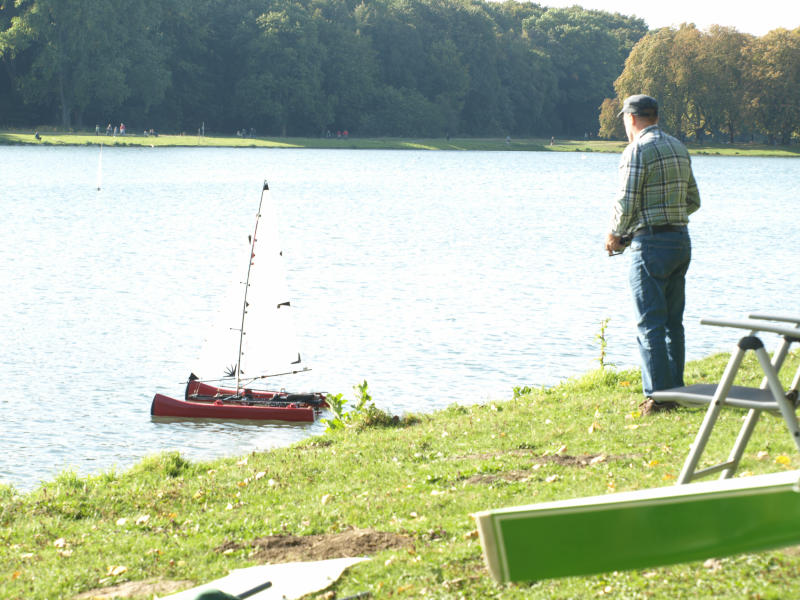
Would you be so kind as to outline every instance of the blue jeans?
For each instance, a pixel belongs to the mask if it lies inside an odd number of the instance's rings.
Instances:
[[[631,245],[630,285],[633,293],[638,332],[637,338],[641,358],[643,391],[645,396],[649,396],[655,391],[682,386],[685,357],[685,340],[682,320],[685,303],[685,277],[691,258],[691,243],[687,230],[675,232],[647,233],[634,238]]]

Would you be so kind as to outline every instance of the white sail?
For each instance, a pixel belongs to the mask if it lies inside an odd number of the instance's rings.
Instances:
[[[304,366],[300,360],[281,247],[279,240],[275,208],[270,201],[266,182],[263,189],[254,231],[250,237],[250,263],[242,273],[232,295],[227,299],[219,320],[205,341],[195,373],[202,380],[212,381],[230,377],[237,381],[237,365],[239,382],[244,385],[266,376],[303,370]]]

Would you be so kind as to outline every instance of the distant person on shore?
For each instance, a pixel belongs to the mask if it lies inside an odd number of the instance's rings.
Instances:
[[[37,129],[34,134],[34,136],[37,141],[41,141],[42,138],[41,137]]]
[[[683,385],[685,354],[685,340],[682,320],[685,303],[685,277],[691,260],[691,245],[688,230],[689,215],[700,208],[700,198],[687,149],[680,141],[662,131],[658,124],[658,102],[650,96],[640,94],[626,98],[621,111],[629,144],[623,152],[619,166],[620,188],[614,201],[610,229],[606,239],[605,248],[609,255],[623,251],[626,246],[622,236],[630,236],[631,257],[629,279],[633,294],[638,333],[637,337],[641,360],[642,382],[645,399],[640,406],[641,414],[647,414],[676,408],[676,403],[657,403],[651,397],[653,392]]]
[[[106,135],[109,136],[112,134],[112,127],[110,123],[107,126],[106,131]]]
[[[95,135],[99,135],[100,133],[100,128],[99,124],[96,124],[95,133]]]

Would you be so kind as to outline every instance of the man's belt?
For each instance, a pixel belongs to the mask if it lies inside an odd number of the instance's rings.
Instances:
[[[643,227],[633,232],[632,237],[635,238],[643,235],[659,233],[674,232],[683,232],[687,230],[686,225],[655,225]]]

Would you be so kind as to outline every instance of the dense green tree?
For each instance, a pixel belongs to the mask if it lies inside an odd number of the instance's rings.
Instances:
[[[551,59],[543,51],[532,48],[522,39],[511,34],[506,34],[503,39],[503,47],[504,57],[499,66],[500,77],[502,87],[507,90],[511,108],[511,120],[507,128],[508,132],[515,135],[530,135],[551,132],[548,128],[553,119],[558,89],[557,81]]]
[[[739,133],[749,131],[751,135],[758,132],[787,143],[800,127],[800,104],[792,91],[800,87],[800,31],[776,30],[759,39],[730,28],[714,26],[703,32],[689,23],[676,28],[664,28],[648,34],[631,51],[623,71],[614,84],[617,100],[635,93],[647,93],[659,99],[662,126],[679,136],[690,135],[695,141],[702,142],[706,135],[724,136],[732,142]],[[614,138],[618,133],[609,114],[613,104],[604,102],[601,112],[602,134]]]
[[[749,77],[750,83],[747,94],[754,119],[760,130],[767,134],[772,142],[779,141],[784,144],[789,143],[792,137],[800,132],[800,102],[798,94],[800,87],[800,28],[792,30],[777,29],[754,41],[749,51]]]
[[[2,35],[2,44],[16,52],[35,47],[36,56],[26,73],[19,74],[17,82],[24,97],[33,102],[55,101],[59,105],[61,125],[69,129],[74,121],[81,126],[85,110],[95,99],[112,110],[135,96],[145,109],[162,98],[169,79],[169,73],[164,64],[165,53],[158,25],[161,19],[161,3],[156,0],[141,0],[134,4],[121,0],[20,0],[17,4],[21,14],[12,18],[10,25]]]
[[[325,124],[325,131],[358,129],[362,120],[374,104],[378,85],[378,65],[375,52],[368,38],[357,28],[354,12],[348,12],[345,6],[339,14],[329,15],[322,15],[319,25],[319,37],[321,45],[325,50],[322,57],[322,92],[329,102],[330,112],[329,120]],[[324,3],[327,7],[333,3]]]
[[[731,140],[746,132],[789,142],[798,132],[798,31],[780,30],[758,39],[721,26],[702,31],[691,25],[648,32],[642,19],[575,7],[554,9],[532,2],[469,0],[138,0],[0,0],[0,125],[58,123],[66,127],[125,121],[134,131],[151,127],[164,131],[195,131],[205,124],[207,131],[228,133],[245,128],[272,135],[324,135],[327,131],[344,130],[366,135],[593,135],[600,123],[601,135],[620,137],[619,98],[632,93],[647,92],[660,99],[663,126],[681,137],[724,136]]]
[[[557,113],[564,130],[573,135],[580,135],[597,130],[597,108],[612,91],[612,82],[621,70],[632,43],[647,32],[644,22],[599,11],[588,11],[576,6],[564,9],[550,9],[537,18],[526,20],[525,27],[534,44],[544,49],[550,55],[558,81],[558,105]]]
[[[699,75],[698,86],[693,95],[697,110],[703,113],[706,129],[716,135],[726,135],[731,143],[735,141],[736,134],[742,131],[747,110],[746,103],[742,101],[742,91],[745,84],[745,50],[753,38],[728,27],[712,26],[703,37],[697,55],[696,69]]]
[[[26,111],[29,115],[34,112],[31,107],[24,107],[22,99],[17,92],[17,71],[19,67],[26,68],[25,52],[15,47],[4,33],[11,27],[13,18],[19,14],[14,0],[0,0],[0,126],[16,125],[24,122]]]
[[[162,0],[162,17],[159,28],[164,40],[165,64],[169,66],[171,76],[162,101],[155,106],[144,119],[143,127],[163,128],[167,124],[179,130],[195,130],[223,110],[224,104],[215,90],[224,72],[224,64],[220,57],[221,36],[216,31],[225,17],[224,4],[237,4],[218,0]],[[209,127],[219,127],[220,123],[208,122]]]
[[[660,121],[663,127],[678,137],[682,137],[686,120],[687,102],[687,91],[679,86],[676,71],[680,62],[674,57],[675,42],[677,31],[671,28],[663,28],[649,34],[634,47],[626,61],[624,69],[614,83],[617,98],[622,99],[632,94],[645,93],[657,98],[659,102]]]
[[[323,48],[319,40],[317,22],[304,6],[297,4],[288,4],[283,8],[276,8],[258,17],[259,33],[249,44],[244,70],[236,87],[236,98],[247,127],[257,126],[258,130],[278,135],[319,133],[332,119],[331,105],[323,92]]]

